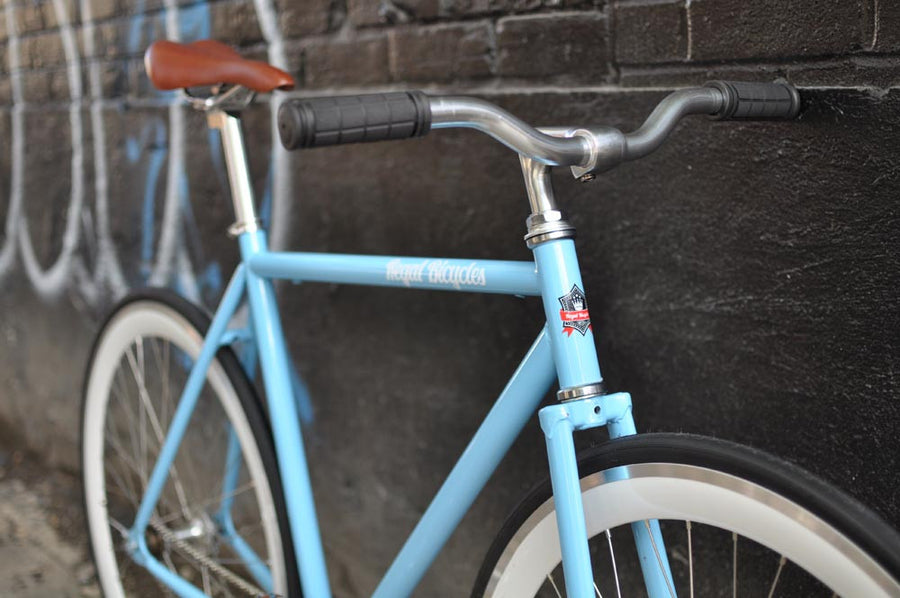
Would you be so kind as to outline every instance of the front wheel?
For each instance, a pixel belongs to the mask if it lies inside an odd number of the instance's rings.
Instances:
[[[579,460],[582,494],[597,596],[646,596],[631,526],[659,519],[671,573],[663,596],[900,596],[900,535],[867,508],[812,475],[760,451],[727,442],[689,435],[655,434],[618,439],[600,446]],[[476,581],[473,596],[565,596],[556,520],[549,480],[531,492],[507,521],[491,548]]]

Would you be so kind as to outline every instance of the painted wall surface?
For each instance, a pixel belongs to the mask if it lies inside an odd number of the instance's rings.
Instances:
[[[611,389],[632,391],[640,430],[685,430],[739,440],[788,458],[832,481],[900,527],[900,439],[900,203],[900,9],[885,0],[829,1],[457,0],[210,0],[17,0],[3,4],[0,31],[0,420],[6,433],[63,467],[76,468],[80,385],[91,342],[105,312],[132,288],[164,284],[212,308],[238,256],[225,231],[231,220],[222,155],[202,116],[149,87],[140,58],[151,40],[217,38],[293,72],[302,95],[409,88],[481,96],[536,124],[604,124],[633,130],[668,90],[717,78],[764,80],[784,77],[801,87],[806,111],[793,123],[719,123],[696,117],[682,122],[661,151],[583,185],[561,171],[555,178],[558,200],[575,225],[602,366]],[[306,432],[334,588],[340,596],[368,595],[540,328],[541,307],[534,299],[306,284],[280,288],[284,318],[297,365],[312,393],[313,419]],[[527,205],[515,155],[471,131],[441,131],[420,140],[285,154],[273,141],[271,111],[282,96],[259,100],[245,115],[254,185],[279,247],[319,251],[529,260],[522,238]],[[544,474],[544,449],[536,420],[527,428],[420,588],[421,596],[458,595],[467,591],[491,538],[520,496]]]

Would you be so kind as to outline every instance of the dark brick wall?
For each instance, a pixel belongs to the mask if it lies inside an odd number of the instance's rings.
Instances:
[[[605,124],[633,130],[669,89],[719,78],[766,80],[783,77],[801,86],[806,112],[793,123],[719,123],[696,117],[682,122],[661,151],[582,186],[562,171],[555,178],[558,198],[574,223],[604,371],[612,389],[632,391],[640,430],[699,431],[765,448],[823,475],[900,526],[900,488],[896,479],[900,414],[900,211],[897,206],[900,118],[900,8],[888,1],[593,0],[277,0],[262,14],[251,1],[167,2],[159,0],[17,0],[0,10],[0,330],[0,418],[26,444],[60,466],[75,467],[79,390],[89,344],[104,312],[127,289],[162,282],[213,306],[237,254],[223,232],[230,222],[221,157],[198,114],[168,108],[175,98],[150,90],[140,59],[149,41],[178,32],[184,40],[206,35],[231,42],[251,57],[279,59],[298,78],[300,94],[421,87],[436,93],[466,93],[492,100],[531,122],[542,124]],[[284,317],[295,357],[314,397],[315,421],[306,431],[327,550],[338,596],[368,595],[539,328],[540,307],[532,300],[320,285],[283,286]],[[285,246],[320,251],[529,259],[521,237],[527,209],[517,162],[503,147],[470,131],[442,131],[419,141],[327,149],[297,155],[272,167],[268,101],[261,101],[246,113],[253,179],[263,202],[275,195],[274,228]],[[543,474],[544,452],[538,427],[532,422],[423,583],[420,595],[459,595],[467,590],[487,544],[518,496]],[[290,185],[287,203],[269,189]]]

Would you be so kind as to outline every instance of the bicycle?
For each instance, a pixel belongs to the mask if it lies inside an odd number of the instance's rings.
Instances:
[[[604,127],[535,129],[485,100],[407,92],[284,101],[278,113],[279,135],[287,149],[419,137],[436,128],[469,127],[488,134],[519,154],[531,211],[525,240],[534,262],[272,252],[255,211],[238,113],[258,93],[293,87],[291,76],[266,64],[246,60],[226,46],[209,40],[187,44],[156,41],[146,54],[147,74],[161,90],[211,86],[210,94],[184,96],[221,132],[236,219],[229,232],[238,239],[242,258],[211,321],[201,310],[166,290],[150,290],[125,298],[109,316],[95,342],[85,381],[82,432],[85,503],[94,559],[105,595],[120,596],[152,579],[179,596],[230,595],[329,596],[330,591],[273,279],[541,296],[546,319],[538,336],[375,591],[377,597],[409,595],[554,382],[559,381],[558,403],[540,408],[539,419],[547,441],[550,479],[531,492],[501,529],[475,582],[474,596],[561,595],[560,566],[567,596],[651,595],[734,593],[762,577],[763,590],[809,595],[822,590],[848,596],[900,596],[900,536],[868,509],[811,475],[761,452],[723,441],[677,434],[636,434],[628,393],[605,391],[595,349],[591,321],[573,241],[574,230],[556,206],[549,176],[551,166],[568,166],[582,180],[656,150],[683,115],[705,114],[720,118],[794,118],[800,107],[798,92],[787,83],[714,83],[669,94],[633,134]],[[606,425],[612,440],[585,455],[575,456],[573,432]],[[258,398],[251,377],[259,360],[266,403]],[[246,297],[248,318],[245,324],[232,324]],[[724,564],[699,569],[716,556]]]

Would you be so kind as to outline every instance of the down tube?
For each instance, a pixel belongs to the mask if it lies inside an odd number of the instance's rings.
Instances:
[[[541,332],[474,436],[408,539],[373,595],[373,598],[392,598],[410,595],[432,562],[448,539],[524,426],[536,410],[541,400],[556,378],[556,373],[546,327]]]
[[[308,467],[302,439],[297,406],[293,397],[286,348],[272,282],[248,270],[247,277],[247,292],[257,340],[277,457],[300,575],[303,595],[311,598],[330,597],[330,589],[316,514]],[[266,237],[262,231],[243,233],[240,238],[242,257],[246,260],[249,256],[266,250]]]

